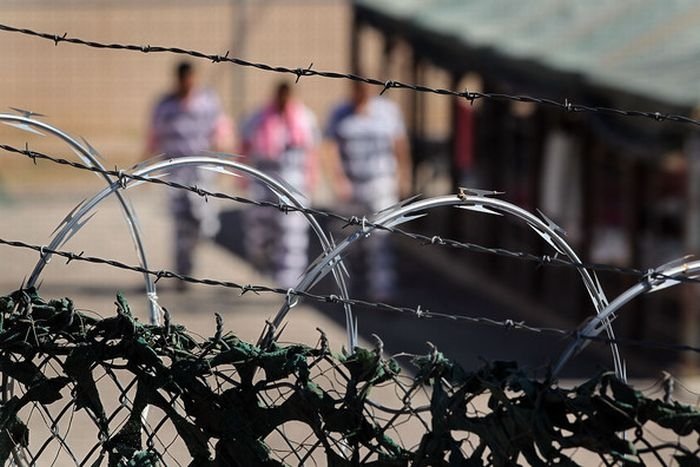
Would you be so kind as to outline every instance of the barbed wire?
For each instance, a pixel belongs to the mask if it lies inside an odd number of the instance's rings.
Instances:
[[[589,262],[575,262],[559,256],[539,255],[527,252],[515,251],[497,247],[489,247],[476,243],[460,241],[436,235],[428,235],[412,232],[399,228],[369,221],[365,216],[346,216],[332,211],[316,208],[295,206],[287,203],[256,200],[237,195],[203,189],[195,185],[189,185],[158,178],[129,173],[117,167],[113,169],[105,169],[31,150],[26,145],[24,149],[0,143],[0,149],[9,153],[27,157],[35,162],[39,159],[73,168],[115,177],[120,184],[124,185],[129,180],[166,186],[176,189],[189,191],[206,199],[211,198],[222,199],[249,205],[276,209],[285,214],[298,212],[336,220],[344,223],[343,227],[358,226],[386,231],[419,242],[421,246],[434,245],[484,254],[488,254],[535,263],[539,266],[547,265],[572,268],[578,270],[584,269],[628,275],[649,280],[662,279],[695,284],[700,283],[700,278],[667,275],[657,271]]]
[[[566,99],[562,102],[544,97],[464,90],[460,91],[447,88],[439,88],[396,80],[382,80],[357,74],[313,69],[313,63],[306,67],[292,68],[251,61],[236,57],[230,56],[230,51],[226,51],[224,55],[205,53],[200,51],[174,47],[101,42],[68,36],[68,33],[60,34],[43,32],[0,23],[0,31],[14,33],[41,38],[53,42],[56,46],[63,42],[99,49],[123,50],[144,53],[167,53],[190,56],[194,58],[208,60],[214,63],[229,63],[239,66],[252,68],[268,72],[295,75],[297,81],[303,77],[318,77],[330,79],[344,79],[382,87],[382,94],[390,89],[405,89],[417,92],[451,96],[464,99],[472,103],[477,100],[487,100],[525,102],[554,108],[573,113],[592,113],[616,116],[645,118],[659,122],[666,121],[700,126],[700,121],[684,115],[654,111],[643,111],[602,106],[593,106],[576,103]]]
[[[37,251],[42,259],[48,254],[66,258],[66,264],[75,261],[104,265],[119,269],[151,275],[158,281],[165,278],[170,278],[190,283],[222,287],[239,290],[241,295],[251,292],[255,294],[271,293],[283,296],[294,306],[296,297],[309,299],[319,303],[328,303],[347,304],[355,307],[401,313],[421,319],[442,319],[465,323],[484,325],[512,330],[516,330],[545,335],[553,335],[566,338],[584,339],[605,344],[615,344],[682,352],[691,352],[700,353],[700,347],[682,344],[665,343],[648,340],[619,338],[611,338],[583,334],[558,328],[530,326],[523,321],[511,319],[498,320],[486,317],[478,317],[445,313],[432,311],[421,305],[414,307],[399,306],[381,302],[375,302],[352,298],[343,298],[335,294],[327,295],[257,284],[249,284],[206,278],[199,278],[165,269],[155,270],[136,265],[132,265],[113,259],[85,255],[84,251],[79,253],[51,248],[44,245],[36,245],[17,240],[8,240],[0,237],[0,244],[12,247]]]
[[[447,319],[462,323],[493,326],[507,330],[516,330],[533,333],[550,335],[573,339],[583,339],[608,344],[615,344],[682,352],[693,352],[700,353],[699,347],[637,339],[613,338],[587,335],[580,332],[548,327],[535,327],[513,319],[498,320],[490,318],[459,315],[431,311],[419,305],[415,308],[341,297],[334,295],[321,295],[307,292],[255,284],[249,284],[205,278],[199,278],[167,270],[157,270],[127,264],[117,260],[50,248],[19,241],[8,240],[0,238],[0,244],[11,247],[27,249],[39,253],[41,260],[49,262],[49,254],[65,258],[67,263],[78,261],[102,265],[118,269],[131,271],[155,277],[157,281],[163,278],[169,278],[191,283],[223,287],[240,291],[241,295],[250,292],[255,294],[272,293],[285,297],[289,306],[294,306],[298,297],[309,299],[321,303],[336,303],[377,310],[403,313],[415,318]],[[331,212],[312,208],[301,208],[285,204],[280,197],[280,203],[262,201],[205,190],[193,185],[186,185],[161,179],[131,174],[117,168],[110,170],[95,167],[31,151],[27,147],[23,150],[0,144],[1,149],[28,157],[34,160],[41,159],[83,170],[87,170],[115,177],[117,182],[124,187],[127,180],[159,184],[192,192],[206,199],[210,197],[230,200],[246,204],[275,208],[284,213],[299,212],[335,219],[344,222],[346,226],[354,225],[374,228],[399,234],[420,242],[424,245],[437,245],[535,262],[541,265],[550,265],[598,270],[635,275],[647,279],[662,278],[679,282],[700,282],[697,278],[673,277],[651,270],[646,271],[633,268],[625,268],[602,264],[578,263],[554,255],[554,257],[487,247],[481,245],[409,232],[393,227],[369,222],[365,217],[345,216]],[[463,92],[417,85],[395,81],[382,81],[357,75],[313,70],[310,66],[306,69],[277,67],[261,63],[250,62],[236,58],[230,58],[228,52],[223,56],[205,54],[197,51],[166,47],[157,47],[122,44],[108,44],[67,37],[67,34],[60,36],[7,26],[0,24],[0,30],[32,35],[51,40],[57,45],[61,42],[68,42],[96,48],[129,50],[144,52],[165,52],[189,55],[196,58],[208,59],[214,62],[230,62],[237,65],[251,67],[267,71],[297,75],[297,79],[306,76],[317,76],[327,78],[349,79],[383,87],[382,93],[389,89],[395,88],[453,96],[467,99],[472,102],[478,99],[489,99],[519,101],[558,107],[569,112],[595,112],[604,114],[651,118],[657,121],[667,120],[700,126],[700,120],[696,120],[680,115],[662,114],[658,112],[643,112],[601,107],[590,107],[572,103],[567,100],[563,103],[552,100],[534,97],[491,93]],[[663,463],[657,451],[672,448],[681,453],[676,459],[692,459],[700,450],[692,451],[681,444],[665,443],[654,446],[644,438],[641,425],[637,423],[637,417],[624,411],[627,406],[621,405],[622,409],[613,406],[621,415],[638,425],[633,442],[643,446],[637,450],[641,454],[652,453]],[[300,458],[283,429],[279,432],[289,446],[290,453],[281,458],[283,462],[293,452],[302,464],[321,443],[321,439],[316,444],[306,443],[308,437],[298,444],[308,452]],[[136,399],[140,397],[137,391],[129,409],[123,402],[117,411],[125,407],[136,415],[129,418],[138,421],[145,418],[141,409],[143,397],[137,405]],[[201,346],[204,350],[199,359],[216,346],[222,343],[221,323],[217,320],[217,334],[205,345]],[[670,402],[673,391],[672,376],[659,383],[663,388],[665,401]],[[158,429],[165,422],[161,421],[149,436],[147,442],[148,451],[138,452],[136,454],[150,453],[153,448],[153,437],[158,438]],[[85,380],[76,379],[76,390],[71,392],[71,404],[77,405],[79,390],[84,389]],[[411,394],[404,389],[404,406],[399,410],[416,416],[416,409],[407,402]],[[56,437],[65,445],[65,441],[58,430],[43,445],[32,459],[36,460],[48,444]],[[391,428],[396,430],[398,414],[386,421],[386,425],[380,428],[382,433],[386,433]],[[163,342],[166,342],[171,331],[169,320],[167,318],[162,329]],[[126,306],[118,312],[122,319],[130,320],[130,313]],[[54,421],[47,411],[52,430],[56,427],[61,415],[68,412],[64,408],[60,416]],[[436,351],[430,357],[431,369],[436,368],[441,362],[431,360],[438,355]],[[74,371],[89,360],[72,361]],[[127,389],[117,384],[121,394],[128,402]],[[275,405],[284,399],[281,389],[278,396],[270,405]],[[70,421],[65,436],[68,437],[75,409],[71,409]],[[379,448],[370,450],[363,461],[378,452]],[[65,448],[77,465],[77,460],[67,444]],[[333,445],[343,450],[348,445],[338,442]],[[87,413],[94,408],[92,399],[87,405]],[[166,453],[172,442],[166,446],[158,439]],[[69,378],[53,378],[60,379],[62,385]],[[52,368],[52,374],[60,374],[58,370]],[[434,406],[425,406],[433,413]],[[221,383],[217,380],[218,390],[221,391]],[[114,418],[118,412],[114,412],[108,419]],[[162,456],[156,452],[158,459],[164,461]],[[306,386],[298,383],[295,387],[301,388]],[[431,431],[429,426],[423,423],[427,431]],[[601,456],[602,462],[608,463],[605,457]],[[34,327],[34,320],[30,318],[31,326]],[[102,434],[101,424],[96,424]],[[206,417],[198,417],[198,423]],[[304,399],[305,407],[308,408],[308,402]],[[173,457],[174,462],[179,465],[179,461]],[[601,390],[601,395],[605,396],[605,390]],[[496,388],[504,386],[495,383]],[[379,421],[384,420],[379,417],[374,417]],[[173,398],[170,403],[174,403],[177,399]],[[431,423],[432,428],[439,424]],[[95,352],[87,352],[93,356]],[[187,443],[188,451],[191,444]],[[455,405],[451,403],[442,406]],[[37,336],[36,329],[33,335]],[[381,348],[377,351],[381,354]]]
[[[539,328],[529,326],[520,321],[510,320],[499,321],[488,318],[477,318],[461,315],[453,315],[430,311],[420,305],[414,308],[393,305],[357,299],[345,299],[335,294],[327,295],[315,294],[308,292],[256,284],[249,284],[206,278],[199,278],[165,269],[158,270],[145,268],[141,266],[131,265],[117,260],[87,255],[70,251],[49,248],[45,246],[32,244],[17,240],[9,240],[0,238],[0,244],[18,248],[28,249],[39,253],[42,259],[47,254],[59,256],[67,259],[67,263],[77,261],[110,266],[119,269],[148,274],[155,277],[156,281],[166,278],[174,279],[190,283],[222,287],[239,290],[243,294],[251,292],[255,294],[270,293],[286,296],[291,302],[293,297],[300,297],[309,299],[322,303],[335,303],[411,314],[421,318],[443,318],[455,320],[459,320],[525,330],[540,333],[554,333],[562,335],[569,332],[553,328]]]

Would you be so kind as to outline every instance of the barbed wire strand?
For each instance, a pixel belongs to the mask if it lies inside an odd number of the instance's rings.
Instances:
[[[81,170],[117,177],[117,181],[123,185],[126,179],[165,186],[194,193],[205,199],[210,198],[224,199],[243,204],[276,209],[285,214],[298,212],[336,220],[344,223],[344,227],[351,226],[361,226],[397,234],[418,242],[423,246],[435,245],[484,254],[488,254],[535,263],[539,266],[547,265],[615,273],[632,276],[647,280],[664,279],[687,283],[700,283],[700,278],[688,277],[672,277],[656,271],[591,262],[575,262],[557,255],[537,255],[532,253],[516,251],[495,247],[490,247],[470,242],[464,242],[435,235],[431,236],[407,231],[403,229],[372,222],[361,216],[345,216],[332,211],[308,207],[299,207],[281,202],[262,201],[215,191],[206,190],[195,185],[188,185],[159,178],[128,173],[120,168],[104,169],[30,150],[26,145],[24,149],[0,143],[0,149],[9,153],[27,157],[35,162],[39,159]]]
[[[304,68],[287,68],[252,62],[229,56],[229,51],[224,55],[213,55],[191,50],[169,47],[100,43],[62,35],[44,33],[0,24],[0,30],[34,36],[50,40],[58,45],[61,41],[101,49],[129,50],[146,53],[153,52],[163,52],[187,55],[197,58],[210,60],[215,63],[226,62],[271,72],[291,74],[298,78],[312,76],[358,81],[382,87],[382,93],[390,89],[407,89],[419,92],[453,96],[473,102],[478,99],[484,99],[529,102],[539,105],[554,107],[570,112],[586,112],[629,117],[641,117],[659,121],[669,121],[700,126],[700,121],[681,115],[639,111],[575,104],[567,99],[563,103],[549,99],[529,96],[482,92],[458,91],[442,88],[436,88],[390,80],[384,81],[353,74],[313,70],[311,66]],[[66,258],[68,262],[75,260],[93,263],[155,276],[158,280],[162,278],[173,278],[182,281],[237,289],[244,293],[251,291],[256,293],[269,292],[288,296],[292,294],[321,302],[346,303],[352,305],[406,313],[419,318],[441,318],[531,332],[552,334],[573,338],[581,338],[599,342],[668,350],[700,352],[700,348],[635,339],[614,339],[598,336],[579,335],[562,329],[533,327],[513,320],[500,321],[482,317],[472,317],[433,312],[416,308],[399,307],[382,303],[351,299],[346,299],[333,295],[326,296],[272,287],[191,277],[166,270],[152,270],[137,266],[132,266],[115,260],[84,255],[0,238],[0,243],[8,246],[29,249],[39,252],[42,258],[47,253]],[[201,196],[227,199],[253,205],[275,207],[286,213],[296,211],[338,219],[349,225],[363,225],[404,235],[427,244],[434,244],[532,261],[539,263],[616,272],[636,275],[647,278],[661,277],[677,281],[698,282],[698,279],[669,277],[659,273],[604,265],[574,263],[557,257],[541,256],[466,243],[434,236],[430,237],[368,222],[355,216],[346,217],[333,213],[307,208],[298,208],[281,203],[264,202],[203,190],[195,186],[188,186],[162,180],[125,174],[121,171],[101,170],[81,164],[32,152],[27,149],[25,155],[34,159],[40,158],[76,168],[91,170],[118,177],[120,181],[125,177],[135,180],[166,185],[175,188],[189,190]],[[641,435],[636,435],[653,451],[660,448],[651,446]],[[383,431],[387,431],[394,419],[388,421]],[[280,432],[281,436],[288,442],[286,433]],[[314,444],[305,458],[316,448]],[[69,455],[78,463],[68,447]],[[662,459],[654,452],[658,460]]]
[[[291,68],[246,60],[236,57],[230,56],[230,51],[226,51],[224,55],[204,53],[200,51],[174,47],[101,42],[68,36],[68,33],[59,34],[43,32],[0,23],[0,31],[27,35],[51,41],[57,46],[61,43],[69,43],[99,49],[124,50],[145,53],[169,53],[207,60],[213,63],[230,63],[238,66],[252,68],[268,72],[294,75],[298,81],[302,77],[318,77],[330,79],[344,79],[382,87],[382,94],[390,89],[405,89],[417,92],[451,96],[464,99],[472,103],[477,100],[488,100],[526,102],[559,109],[567,112],[580,113],[594,113],[615,116],[647,118],[658,122],[667,121],[700,126],[700,121],[684,115],[652,111],[643,111],[600,106],[592,106],[575,103],[567,98],[562,102],[548,98],[500,93],[473,91],[466,90],[462,91],[445,88],[438,88],[395,80],[382,80],[351,73],[332,71],[315,70],[312,66]]]
[[[566,338],[586,339],[607,344],[617,344],[682,352],[686,351],[700,353],[700,348],[689,345],[667,343],[637,339],[625,339],[588,335],[557,328],[531,326],[522,321],[510,319],[500,320],[484,317],[476,317],[465,315],[458,315],[431,311],[427,308],[419,305],[414,308],[351,298],[346,299],[334,294],[324,295],[307,292],[256,284],[245,284],[208,278],[199,278],[182,274],[166,269],[156,270],[127,264],[117,260],[87,255],[64,250],[52,249],[44,245],[30,244],[22,241],[0,238],[0,244],[12,247],[31,250],[39,253],[41,259],[45,259],[46,253],[67,259],[67,264],[73,261],[78,261],[109,266],[118,269],[131,271],[156,277],[156,282],[164,277],[191,283],[222,287],[239,290],[243,294],[251,292],[255,294],[272,293],[288,297],[293,296],[305,298],[321,303],[331,303],[346,304],[362,308],[402,313],[422,319],[442,319],[465,323],[478,324],[533,333],[554,335]]]

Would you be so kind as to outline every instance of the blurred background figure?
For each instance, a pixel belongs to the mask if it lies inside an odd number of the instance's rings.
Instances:
[[[369,85],[359,82],[352,82],[350,101],[340,105],[332,112],[325,135],[335,143],[335,151],[330,151],[327,168],[332,177],[332,184],[338,197],[354,211],[370,215],[398,202],[399,196],[409,194],[411,186],[411,163],[404,124],[399,108],[392,102],[380,96],[371,96]],[[364,249],[363,253],[366,270],[366,280],[365,289],[374,300],[389,300],[394,293],[395,275],[393,268],[393,254],[385,232],[377,231],[360,244]]]
[[[309,194],[313,192],[317,177],[316,150],[320,137],[316,118],[306,106],[293,96],[289,83],[284,81],[277,84],[271,101],[251,116],[243,126],[243,151],[249,163],[265,173],[272,175],[284,181],[300,193]],[[245,239],[247,253],[255,265],[263,272],[272,275],[280,287],[294,287],[308,265],[307,252],[309,242],[307,221],[301,214],[295,213],[284,214],[268,207],[252,207],[246,214]],[[255,181],[250,185],[251,197],[256,200],[278,202],[277,195],[261,183]]]
[[[219,99],[213,91],[199,86],[195,70],[190,62],[180,62],[174,69],[174,89],[159,100],[153,111],[148,135],[147,154],[151,155],[159,153],[168,158],[195,156],[209,150],[223,150],[232,145],[233,134],[231,121],[222,111]],[[218,215],[213,204],[194,193],[182,190],[169,190],[169,202],[174,224],[174,246],[175,268],[178,273],[187,275],[191,274],[193,267],[193,257],[197,244],[202,237],[211,238],[219,231]],[[173,175],[173,181],[187,185],[195,185],[205,189],[213,185],[213,173],[188,167],[176,169]],[[186,283],[178,280],[177,286],[182,291]]]

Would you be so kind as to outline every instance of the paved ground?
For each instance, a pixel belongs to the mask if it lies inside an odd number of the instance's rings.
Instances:
[[[381,336],[390,352],[425,352],[427,340],[468,367],[479,365],[482,360],[511,359],[516,355],[521,363],[534,367],[542,366],[557,354],[564,342],[555,337],[529,334],[482,326],[435,320],[416,322],[415,318],[374,310],[358,309],[361,335],[367,340],[373,334]],[[491,317],[495,319],[524,319],[517,311],[477,290],[479,283],[465,283],[463,275],[451,275],[432,259],[433,252],[426,250],[414,251],[411,244],[398,247],[398,264],[400,287],[396,303],[409,306],[421,304],[432,310]],[[284,299],[273,295],[240,295],[237,291],[207,286],[193,286],[185,293],[176,293],[173,282],[164,280],[158,283],[159,302],[170,310],[175,319],[194,331],[207,336],[213,330],[213,312],[223,314],[227,327],[246,339],[256,340],[267,319],[272,317]],[[45,297],[70,296],[81,307],[104,314],[112,312],[115,291],[122,290],[143,320],[147,319],[141,276],[132,272],[115,270],[104,266],[74,262],[67,266],[57,258],[45,270],[41,292]],[[55,226],[84,194],[65,193],[60,195],[31,197],[13,195],[14,200],[2,204],[4,223],[0,233],[6,238],[45,244]],[[240,211],[224,211],[222,215],[224,227],[216,243],[206,243],[199,251],[194,275],[250,283],[272,284],[270,279],[259,275],[241,258]],[[136,257],[116,201],[108,199],[85,228],[69,241],[65,248],[136,264]],[[161,190],[151,186],[131,193],[142,224],[151,268],[171,268],[169,220]],[[344,344],[344,316],[339,305],[314,305],[294,308],[284,335],[286,340],[314,343],[318,336],[316,327],[323,328],[338,349]],[[5,265],[0,273],[0,286],[4,292],[16,289],[38,259],[35,253],[3,247],[0,251]],[[585,376],[607,362],[607,354],[603,351],[585,357],[571,366],[573,376]],[[329,283],[323,283],[318,290],[325,293],[335,292]],[[545,318],[532,324],[547,325]],[[319,251],[314,242],[313,256]],[[362,298],[361,290],[352,293]],[[336,232],[336,237],[346,233]]]
[[[480,364],[480,359],[514,359],[535,367],[543,365],[564,343],[556,339],[486,327],[461,325],[451,321],[416,321],[413,317],[396,316],[383,312],[360,310],[360,331],[366,346],[371,333],[381,336],[388,352],[422,352],[426,350],[425,341],[431,341],[449,356],[470,367]],[[498,319],[523,319],[522,315],[508,305],[508,299],[494,300],[493,293],[478,292],[479,282],[470,283],[464,274],[454,275],[432,256],[407,245],[398,245],[402,286],[397,303],[413,306],[420,303],[434,310],[488,316]],[[160,303],[169,309],[175,320],[201,335],[211,335],[214,327],[213,312],[219,312],[224,318],[226,327],[244,339],[256,340],[266,320],[273,315],[284,298],[268,295],[241,295],[231,290],[205,286],[193,286],[185,293],[175,292],[172,282],[162,281],[159,286]],[[71,297],[79,307],[105,315],[113,312],[114,293],[118,290],[124,291],[138,316],[147,319],[142,280],[138,274],[110,269],[103,266],[74,262],[67,266],[57,259],[48,265],[40,292],[46,297]],[[65,215],[86,193],[66,193],[44,196],[11,193],[0,203],[0,237],[45,244],[52,230]],[[219,240],[225,247],[212,243],[204,245],[199,252],[195,275],[241,282],[270,284],[270,280],[257,274],[236,252],[240,253],[240,216],[236,211],[226,211],[223,216],[224,228]],[[133,264],[137,261],[116,202],[110,200],[100,209],[94,219],[67,244],[65,248],[93,255],[114,258]],[[170,229],[162,191],[155,187],[142,187],[131,195],[141,219],[152,267],[157,269],[170,267]],[[324,329],[336,351],[345,343],[341,310],[334,306],[315,307],[303,305],[294,309],[282,340],[315,344],[318,338],[317,328]],[[0,294],[16,289],[38,259],[38,254],[2,246],[0,250]],[[597,365],[607,363],[607,354],[600,352],[586,355],[573,364],[569,375],[576,378],[590,375]],[[86,425],[81,428],[73,428],[75,443],[88,445],[95,434],[80,431],[91,427]],[[697,381],[690,379],[684,382],[691,387],[700,386]],[[528,321],[538,325],[548,324],[542,319],[534,322],[527,316]],[[688,392],[680,397],[694,402]],[[321,290],[330,291],[328,284],[321,284]],[[641,385],[648,385],[649,381],[637,381]]]
[[[218,312],[224,316],[228,329],[234,329],[243,338],[253,340],[257,338],[266,320],[274,314],[282,299],[273,295],[241,295],[233,290],[204,286],[193,286],[184,293],[175,292],[173,281],[163,280],[157,285],[161,305],[167,307],[176,320],[194,331],[209,336],[214,326],[213,312]],[[112,313],[115,292],[120,290],[124,292],[138,315],[143,321],[147,319],[142,277],[138,274],[97,265],[75,262],[66,267],[64,260],[55,259],[46,267],[40,293],[46,297],[69,296],[82,308],[105,314]],[[72,207],[82,199],[80,194],[63,194],[51,197],[28,198],[6,202],[0,206],[3,222],[0,234],[6,239],[20,239],[38,244],[46,244],[53,229]],[[115,258],[133,265],[137,262],[129,235],[116,202],[109,200],[98,211],[96,216],[63,248],[98,256]],[[164,200],[158,191],[145,189],[139,193],[133,193],[132,198],[142,224],[150,263],[156,269],[171,268],[170,247],[170,228]],[[197,258],[195,276],[269,284],[269,280],[258,275],[243,261],[228,253],[214,243],[201,246]],[[315,327],[323,327],[335,343],[343,343],[343,331],[331,320],[309,307],[301,306],[296,310],[286,332],[287,339],[314,343],[318,336]],[[0,253],[3,265],[0,275],[0,288],[4,293],[16,289],[33,267],[39,256],[26,250],[3,247]]]

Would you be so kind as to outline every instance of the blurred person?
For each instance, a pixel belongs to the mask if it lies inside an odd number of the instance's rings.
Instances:
[[[550,125],[544,139],[542,151],[541,171],[539,187],[539,204],[543,212],[556,223],[560,225],[567,234],[567,239],[573,244],[579,244],[582,238],[582,231],[581,222],[583,214],[582,209],[583,204],[582,167],[584,145],[570,120],[560,119]]]
[[[174,89],[159,99],[152,113],[146,149],[148,156],[159,153],[168,158],[174,158],[201,155],[204,150],[225,150],[233,145],[233,133],[231,120],[223,113],[219,100],[214,91],[199,86],[197,74],[191,63],[184,61],[176,65],[174,72]],[[205,199],[190,191],[171,189],[169,204],[174,223],[174,250],[175,268],[178,273],[188,275],[192,273],[194,252],[202,237],[211,238],[219,231],[218,213],[212,203],[207,203]],[[173,172],[172,178],[176,183],[203,188],[212,187],[215,174],[194,167],[182,167]],[[178,290],[184,290],[186,283],[178,280]]]
[[[332,177],[332,184],[340,201],[353,209],[359,209],[368,214],[375,213],[398,202],[400,196],[409,195],[411,187],[411,163],[404,124],[398,105],[380,96],[372,96],[368,83],[353,82],[349,101],[338,106],[332,113],[326,131],[326,137],[332,141],[335,149],[327,156],[327,169]],[[386,231],[377,231],[361,242],[367,274],[367,286],[370,297],[379,301],[391,299],[395,291],[395,273],[393,269],[393,255]]]
[[[256,112],[245,123],[242,130],[243,150],[249,163],[263,172],[277,177],[299,192],[307,195],[313,191],[316,179],[316,150],[320,138],[320,134],[315,116],[304,104],[294,97],[289,83],[284,81],[277,84],[271,101]],[[308,264],[308,223],[301,214],[292,212],[285,214],[271,208],[254,206],[246,212],[245,242],[247,251],[253,263],[264,273],[271,274],[278,285],[285,288],[295,286]],[[250,184],[251,198],[260,201],[279,202],[277,196],[261,182],[254,181]]]

